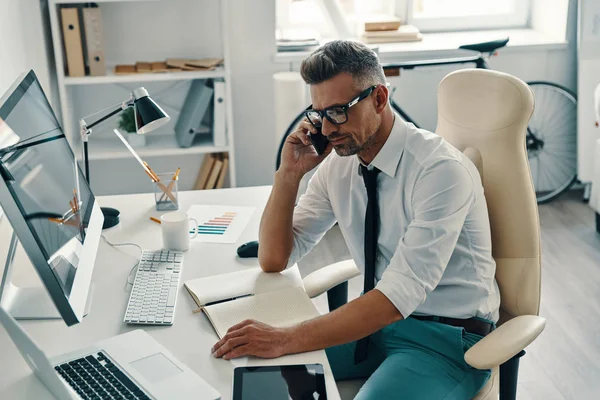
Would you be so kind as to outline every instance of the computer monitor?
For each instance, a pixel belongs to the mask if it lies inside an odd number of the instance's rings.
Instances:
[[[82,321],[91,284],[92,274],[102,230],[103,217],[99,206],[79,167],[72,150],[34,72],[30,71],[19,78],[0,100],[0,203],[18,239],[38,274],[60,316],[69,326]],[[47,297],[42,288],[16,288],[7,281],[9,273],[5,271],[2,288],[2,305],[16,318],[44,318],[48,315],[39,315],[41,310],[52,305],[42,304],[40,293]]]

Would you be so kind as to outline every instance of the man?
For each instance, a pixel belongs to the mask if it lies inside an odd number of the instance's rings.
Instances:
[[[487,210],[480,178],[474,165],[460,152],[438,136],[405,123],[390,108],[383,70],[375,54],[363,44],[346,41],[334,41],[318,49],[302,63],[301,72],[310,89],[313,103],[306,120],[286,141],[279,170],[261,222],[259,258],[263,271],[277,272],[294,263],[307,253],[337,221],[354,261],[365,276],[365,294],[332,312],[289,328],[274,328],[255,321],[245,321],[233,327],[213,349],[215,356],[227,359],[248,355],[274,357],[325,348],[336,379],[368,378],[356,399],[471,399],[487,381],[491,371],[474,370],[464,362],[464,352],[492,330],[498,317],[499,293],[494,277],[495,264],[491,254],[491,237]],[[323,156],[316,153],[307,135],[316,133],[319,127],[330,142]],[[318,169],[296,207],[294,205],[301,177],[318,165]]]

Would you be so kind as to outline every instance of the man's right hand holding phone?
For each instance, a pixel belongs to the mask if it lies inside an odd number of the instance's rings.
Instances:
[[[303,120],[299,125],[297,130],[288,136],[284,145],[281,157],[280,172],[287,176],[295,177],[299,182],[306,173],[310,171],[323,161],[330,153],[332,149],[331,143],[328,143],[324,151],[321,155],[318,154],[309,137],[309,134],[316,135],[323,135],[307,120]],[[323,136],[322,140],[327,140]]]

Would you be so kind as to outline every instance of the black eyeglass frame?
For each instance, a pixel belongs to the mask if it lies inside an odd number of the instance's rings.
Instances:
[[[345,124],[348,120],[348,110],[362,100],[370,96],[371,94],[379,85],[373,85],[363,91],[356,97],[345,105],[334,105],[326,108],[322,110],[318,110],[312,109],[312,104],[303,112],[308,120],[315,128],[320,129],[322,125],[320,126],[315,125],[308,114],[312,112],[319,114],[322,122],[324,117],[331,123],[335,125],[340,125]],[[344,122],[338,122],[332,119],[327,113],[328,111],[334,109],[339,109],[343,110],[345,118]]]

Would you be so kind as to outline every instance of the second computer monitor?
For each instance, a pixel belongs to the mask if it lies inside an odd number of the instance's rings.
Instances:
[[[103,218],[100,208],[77,163],[74,154],[42,89],[33,70],[17,80],[0,101],[0,203],[20,242],[48,292],[54,304],[67,325],[73,325],[83,319],[97,251],[101,235]],[[1,150],[16,144],[16,150],[7,152]]]

